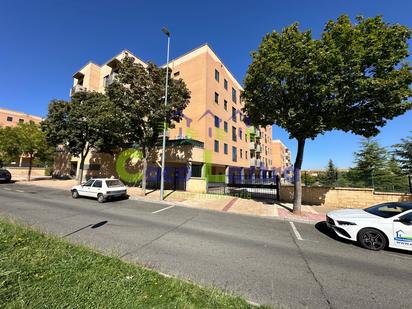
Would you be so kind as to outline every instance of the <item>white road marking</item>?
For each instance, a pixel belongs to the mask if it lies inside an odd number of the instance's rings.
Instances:
[[[289,221],[290,224],[295,235],[297,239],[302,241],[303,239],[300,234],[293,222]]]
[[[155,214],[174,207],[176,206],[174,205],[170,206],[169,206],[156,211],[152,212],[152,214]]]
[[[24,193],[26,191],[16,189],[15,191],[17,192]]]
[[[3,188],[3,189],[8,191],[12,191],[12,189],[8,188]]]

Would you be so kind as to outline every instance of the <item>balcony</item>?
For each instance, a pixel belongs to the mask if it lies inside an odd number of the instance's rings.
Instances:
[[[72,87],[70,92],[70,96],[73,96],[76,92],[87,91],[87,88],[86,87],[82,85],[77,84]]]
[[[249,131],[252,139],[253,138],[260,138],[260,130],[255,127],[251,126],[249,129]]]
[[[255,150],[255,143],[254,142],[250,142],[249,145],[249,149],[251,150]]]
[[[113,72],[112,73],[104,77],[103,80],[104,87],[106,87],[113,83],[115,80],[118,74],[119,73]]]
[[[251,160],[250,158],[250,166],[259,167],[260,167],[261,163],[261,159],[252,158]]]
[[[255,151],[260,153],[261,151],[261,145],[257,144],[255,148]]]

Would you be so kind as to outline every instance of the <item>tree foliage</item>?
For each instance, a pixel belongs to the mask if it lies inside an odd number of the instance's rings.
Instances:
[[[18,139],[16,135],[16,130],[11,127],[0,127],[0,167],[7,163],[14,161],[21,154],[19,150],[19,143]]]
[[[401,140],[401,143],[395,144],[394,147],[394,152],[393,152],[399,161],[400,163],[400,167],[403,173],[412,175],[412,136],[409,136]]]
[[[92,148],[98,151],[112,152],[118,146],[121,139],[121,129],[116,115],[120,113],[120,109],[114,104],[103,94],[95,92],[78,92],[73,96],[69,102],[61,100],[54,100],[49,104],[48,115],[46,119],[42,122],[42,127],[46,134],[47,140],[54,146],[63,146],[64,150],[75,156],[80,157],[80,173],[79,182],[82,183],[84,160]]]
[[[327,167],[325,172],[319,175],[319,180],[320,184],[327,186],[336,186],[337,182],[338,172],[338,170],[332,160],[333,159],[329,159]]]
[[[320,39],[313,39],[311,31],[300,31],[296,23],[278,32],[274,31],[264,36],[258,51],[252,53],[253,60],[248,69],[245,79],[245,88],[242,96],[245,102],[245,111],[253,124],[260,125],[276,124],[289,132],[289,137],[297,139],[298,145],[296,160],[294,165],[295,179],[294,211],[299,212],[301,203],[301,186],[300,173],[306,139],[315,139],[318,135],[334,129],[362,135],[368,137],[376,135],[388,120],[402,114],[411,108],[411,102],[406,101],[412,92],[409,86],[412,81],[411,69],[406,60],[408,53],[407,41],[412,33],[406,26],[385,23],[380,16],[373,18],[358,17],[353,24],[347,16],[341,16],[335,21],[329,21],[326,25]]]
[[[34,161],[41,163],[50,163],[54,153],[54,149],[47,143],[45,134],[42,131],[39,125],[31,121],[26,123],[20,123],[15,127],[8,127],[0,129],[0,152],[2,159],[8,162],[15,160],[21,156],[25,156],[29,159],[28,180],[31,181],[31,172]]]
[[[147,160],[149,156],[154,150],[163,131],[163,125],[165,121],[167,127],[171,126],[173,121],[180,121],[182,117],[182,112],[189,102],[190,98],[190,93],[182,79],[172,79],[169,73],[168,88],[168,105],[164,104],[166,69],[157,67],[154,63],[149,63],[146,68],[141,64],[134,62],[134,58],[129,57],[125,57],[119,65],[118,74],[116,80],[106,88],[107,95],[113,103],[121,109],[121,113],[118,115],[123,131],[122,139],[124,144],[136,146],[142,150],[143,154],[143,175],[142,188],[145,192],[146,180]]]

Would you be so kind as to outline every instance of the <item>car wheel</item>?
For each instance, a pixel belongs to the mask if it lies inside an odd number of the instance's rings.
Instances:
[[[369,228],[367,228],[360,231],[358,237],[358,241],[362,247],[363,247],[370,250],[377,251],[384,249],[387,245],[387,240],[385,234],[380,231],[375,229]]]
[[[73,190],[72,193],[72,197],[75,199],[79,197],[79,194],[77,190]]]
[[[103,203],[105,200],[104,196],[102,196],[104,195],[100,193],[99,195],[98,193],[97,200],[99,203]]]

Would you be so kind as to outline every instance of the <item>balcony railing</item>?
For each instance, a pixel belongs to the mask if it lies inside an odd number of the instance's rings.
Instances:
[[[104,77],[104,86],[106,87],[113,83],[118,75],[119,74],[114,72]]]
[[[250,166],[259,167],[261,164],[261,159],[252,158],[251,160],[250,158]]]
[[[255,127],[250,127],[249,130],[251,137],[252,138],[260,138],[260,130]]]
[[[256,153],[257,152],[261,152],[261,145],[257,144],[255,148]]]
[[[249,149],[251,150],[255,150],[255,143],[254,142],[250,142],[249,145]]]
[[[82,85],[77,84],[72,87],[70,92],[70,96],[73,96],[76,92],[87,91],[87,88],[86,87]]]

